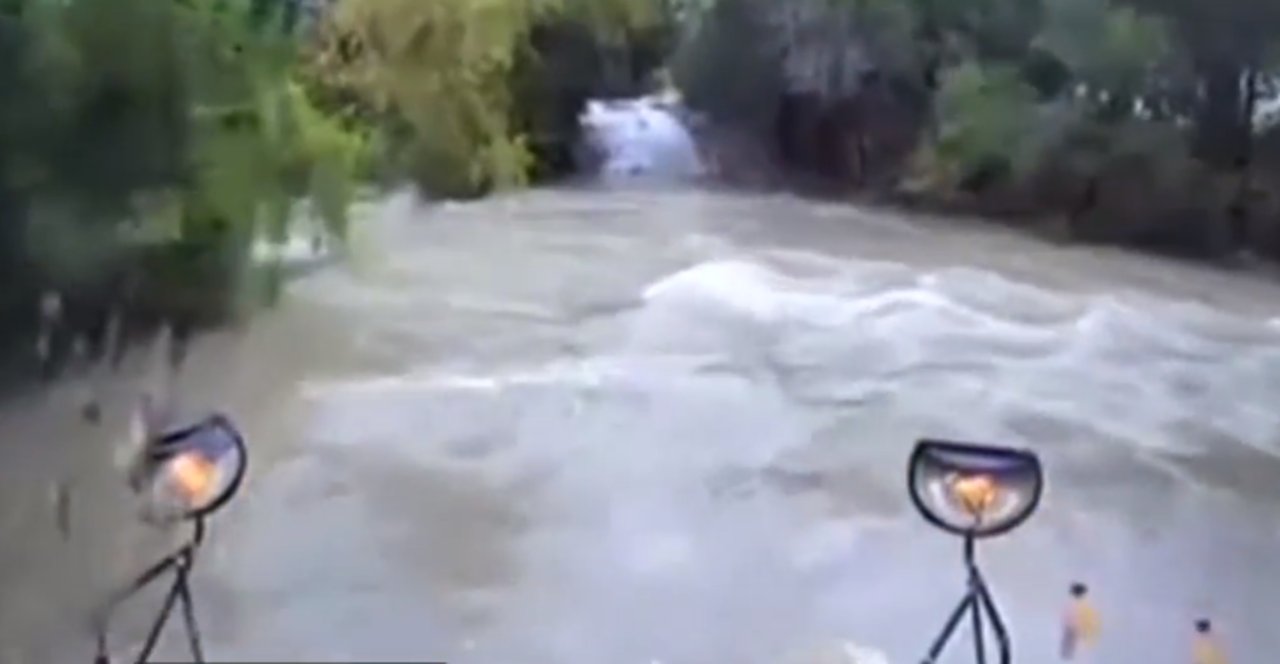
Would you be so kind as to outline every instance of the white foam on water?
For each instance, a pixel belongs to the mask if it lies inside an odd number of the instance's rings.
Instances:
[[[783,664],[889,664],[889,659],[883,652],[873,649],[852,641],[832,639],[790,654],[784,658]]]
[[[334,404],[319,410],[332,440],[357,441],[402,438],[407,425],[448,434],[438,408],[412,404],[457,403],[475,418],[517,417],[502,409],[534,392],[555,402],[565,418],[578,418],[594,399],[646,399],[664,391],[702,397],[760,390],[741,377],[774,370],[799,379],[797,392],[838,397],[852,389],[890,389],[906,395],[905,408],[936,409],[936,403],[970,404],[969,418],[996,425],[1008,412],[1031,411],[1067,421],[1084,420],[1106,437],[1147,449],[1186,453],[1204,452],[1205,441],[1180,428],[1189,420],[1258,450],[1280,454],[1274,435],[1280,425],[1273,403],[1280,397],[1280,340],[1263,324],[1140,296],[1085,297],[1052,292],[975,270],[944,270],[908,279],[884,279],[893,266],[808,266],[802,275],[783,271],[763,260],[729,259],[703,262],[655,281],[642,291],[643,306],[629,324],[631,335],[613,355],[480,372],[431,366],[402,375],[307,386],[307,394]],[[712,463],[722,444],[710,440],[697,455]],[[758,456],[780,453],[780,441],[757,449]],[[388,413],[385,423],[352,410]],[[419,454],[430,454],[421,443],[402,442]],[[769,397],[784,408],[788,398],[781,393]],[[1253,340],[1243,347],[1232,342],[1243,336]],[[744,435],[734,446],[760,438]]]
[[[792,255],[704,261],[655,280],[641,292],[640,308],[618,318],[622,332],[584,358],[495,366],[442,363],[408,369],[403,375],[308,383],[303,392],[314,403],[313,438],[322,445],[368,447],[420,466],[468,465],[470,482],[518,485],[521,505],[540,525],[519,544],[527,578],[502,596],[502,615],[485,640],[536,647],[529,661],[615,661],[639,651],[665,661],[748,661],[764,645],[802,648],[815,630],[840,635],[854,613],[895,656],[913,647],[921,600],[889,586],[923,589],[946,575],[930,567],[932,552],[893,522],[898,541],[868,546],[863,520],[884,516],[804,516],[784,500],[721,499],[708,490],[708,480],[729,468],[764,469],[793,451],[829,446],[814,457],[873,469],[900,468],[914,434],[946,430],[1038,447],[1050,453],[1081,454],[1009,424],[1026,413],[1069,425],[1063,436],[1088,437],[1085,457],[1109,446],[1132,447],[1135,456],[1204,453],[1206,432],[1276,455],[1280,389],[1280,322],[1249,321],[1135,294],[1084,296],[1054,292],[974,269],[947,269],[921,274],[892,264],[839,263]],[[817,441],[813,403],[832,398],[855,422],[835,443]],[[921,569],[921,580],[867,578],[866,569],[892,564]],[[842,647],[808,656],[879,662],[878,653],[856,653]],[[856,392],[885,396],[878,406],[841,402]],[[457,298],[472,308],[507,311],[503,302]],[[458,448],[478,449],[479,459],[454,459]],[[856,592],[889,604],[864,606]]]
[[[600,152],[603,159],[601,171],[606,177],[659,176],[686,178],[701,175],[704,170],[692,137],[687,129],[671,111],[649,98],[624,100],[589,100],[579,120],[587,134],[589,142]]]
[[[720,260],[701,263],[653,282],[643,293],[648,308],[662,319],[656,326],[661,342],[642,336],[641,348],[670,348],[713,328],[725,330],[714,342],[730,346],[752,338],[757,346],[735,355],[740,359],[765,357],[789,367],[827,374],[832,384],[879,380],[887,387],[927,375],[938,385],[949,371],[958,377],[984,366],[992,378],[983,391],[1012,405],[1059,408],[1064,415],[1092,418],[1100,429],[1139,446],[1183,452],[1202,450],[1199,443],[1169,433],[1179,417],[1194,417],[1244,444],[1279,454],[1275,435],[1280,419],[1271,405],[1280,395],[1280,337],[1265,324],[1207,311],[1202,307],[1137,295],[1085,297],[1052,292],[975,270],[946,270],[921,275],[911,283],[861,290],[859,266],[800,276],[784,273],[759,260]],[[1170,374],[1203,382],[1204,389],[1170,390]],[[962,402],[966,395],[942,391],[935,396]],[[973,415],[996,418],[996,411]],[[676,317],[685,327],[672,328]]]

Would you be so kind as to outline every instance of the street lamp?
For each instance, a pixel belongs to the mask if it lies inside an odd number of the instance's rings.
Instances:
[[[144,518],[156,524],[193,523],[192,537],[183,546],[151,567],[128,586],[112,596],[96,616],[98,630],[96,664],[110,664],[106,635],[110,616],[119,605],[172,570],[174,577],[168,594],[135,661],[139,664],[147,662],[176,604],[180,602],[191,652],[195,662],[204,662],[188,578],[197,552],[204,539],[206,518],[224,506],[235,496],[246,475],[248,456],[244,438],[228,417],[213,415],[193,425],[162,433],[147,444],[131,481],[135,490],[144,497]]]
[[[930,648],[923,664],[934,664],[966,613],[970,613],[977,663],[985,664],[984,616],[990,623],[1000,654],[999,663],[1010,664],[1011,652],[1007,631],[975,560],[975,540],[1001,535],[1012,530],[1029,518],[1039,504],[1044,484],[1042,468],[1037,456],[1030,451],[958,442],[926,439],[918,442],[908,463],[908,486],[913,503],[925,519],[941,529],[963,538],[968,589]]]

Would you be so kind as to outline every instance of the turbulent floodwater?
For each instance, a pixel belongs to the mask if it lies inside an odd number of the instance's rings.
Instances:
[[[897,662],[917,661],[962,590],[959,543],[924,524],[912,511],[903,486],[907,453],[918,436],[947,436],[1034,448],[1048,464],[1049,491],[1038,515],[1015,534],[983,546],[981,556],[1014,635],[1017,663],[1055,662],[1057,622],[1069,580],[1089,581],[1105,620],[1101,662],[1185,662],[1193,618],[1213,616],[1238,662],[1262,662],[1280,646],[1273,618],[1280,606],[1280,374],[1280,289],[1258,279],[1104,251],[1053,248],[998,231],[778,196],[738,195],[691,189],[636,187],[535,192],[464,205],[424,206],[398,195],[375,207],[353,264],[313,274],[294,286],[288,305],[225,347],[204,348],[195,365],[236,376],[203,391],[238,408],[259,450],[247,494],[219,523],[198,575],[210,656],[226,661],[436,659],[469,664],[694,664],[772,662],[837,637],[875,645]],[[956,662],[972,653],[962,638],[951,647]]]

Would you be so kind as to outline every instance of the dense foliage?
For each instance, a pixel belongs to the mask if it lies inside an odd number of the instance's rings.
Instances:
[[[69,316],[99,327],[106,310],[125,308],[141,319],[220,320],[261,299],[271,284],[249,258],[255,241],[283,237],[300,204],[340,239],[356,183],[361,177],[410,178],[433,195],[472,196],[565,171],[585,98],[639,93],[651,72],[669,63],[688,101],[718,119],[772,137],[784,159],[871,186],[984,212],[1062,214],[1075,236],[1221,252],[1245,245],[1280,252],[1280,134],[1258,109],[1280,86],[1280,4],[1264,0],[691,0],[74,0],[0,0],[0,336],[31,335],[38,295],[51,288],[67,295]]]
[[[255,282],[247,259],[255,239],[282,236],[295,201],[307,199],[333,232],[343,231],[354,174],[363,151],[362,138],[318,111],[296,79],[296,40],[283,23],[282,5],[247,0],[206,3],[141,0],[78,0],[74,2],[7,0],[0,12],[0,214],[3,231],[0,292],[5,336],[31,334],[38,293],[51,289],[65,294],[68,314],[81,328],[100,324],[107,308],[126,309],[135,319],[178,318],[190,323],[221,319],[253,301]]]
[[[916,195],[985,212],[1062,213],[1077,236],[1154,245],[1185,251],[1221,253],[1244,245],[1280,253],[1280,218],[1273,192],[1280,181],[1272,158],[1260,152],[1276,141],[1259,140],[1268,129],[1258,105],[1274,93],[1280,71],[1280,4],[1266,0],[997,0],[796,0],[785,5],[757,0],[716,0],[690,4],[700,18],[687,34],[675,62],[688,98],[723,116],[744,108],[788,108],[785,103],[799,97],[810,107],[816,143],[849,145],[857,168],[889,170]],[[907,150],[885,151],[888,158],[866,163],[894,117],[907,117],[920,99],[928,105]],[[752,57],[761,76],[748,82],[725,76],[730,64]],[[804,114],[778,112],[773,118],[793,123]],[[896,99],[897,105],[869,102],[876,97]]]
[[[300,209],[321,220],[333,237],[343,237],[350,199],[360,178],[409,177],[433,194],[464,196],[516,185],[565,168],[582,102],[590,95],[634,92],[644,71],[661,62],[669,20],[661,0],[349,0],[318,2],[295,0],[0,0],[0,252],[0,335],[10,340],[33,337],[39,294],[56,290],[66,299],[65,349],[74,333],[98,337],[110,312],[122,310],[144,327],[165,318],[186,325],[223,320],[273,295],[273,271],[252,262],[255,243],[283,239]]]
[[[611,91],[624,92],[637,80],[638,68],[625,61],[648,46],[652,60],[666,20],[665,6],[655,0],[557,0],[548,2],[449,0],[345,0],[322,26],[310,73],[314,81],[344,114],[363,118],[377,129],[385,158],[433,193],[460,197],[523,184],[547,154],[537,148],[570,141],[580,104],[588,95]],[[609,72],[621,58],[624,72]]]

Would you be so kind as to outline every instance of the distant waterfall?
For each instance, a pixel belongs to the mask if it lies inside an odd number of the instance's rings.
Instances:
[[[656,97],[642,97],[636,99],[614,100],[590,100],[580,117],[587,148],[591,153],[599,174],[609,179],[637,177],[684,178],[703,175],[704,169],[690,132],[665,101]]]

